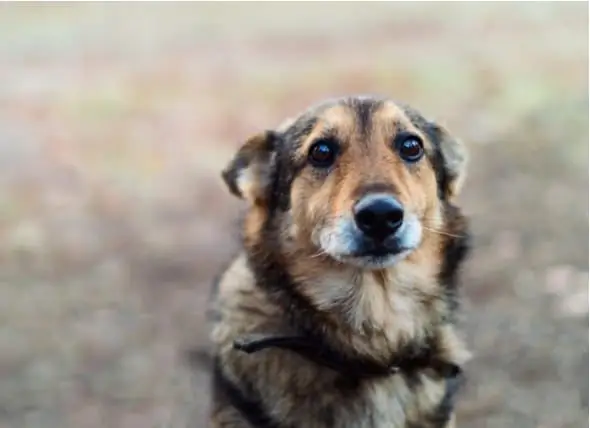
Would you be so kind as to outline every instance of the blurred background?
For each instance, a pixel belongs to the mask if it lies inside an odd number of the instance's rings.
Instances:
[[[459,400],[460,427],[583,427],[588,421],[588,8],[586,2],[344,3],[235,3],[2,3],[0,13],[0,427],[67,428],[203,427],[208,403],[208,373],[187,363],[186,351],[208,348],[205,309],[211,279],[236,248],[239,202],[226,191],[218,174],[242,140],[325,97],[359,92],[384,94],[407,102],[444,123],[469,144],[473,160],[462,203],[472,219],[476,249],[465,271],[463,325],[475,358],[469,366],[469,382]]]

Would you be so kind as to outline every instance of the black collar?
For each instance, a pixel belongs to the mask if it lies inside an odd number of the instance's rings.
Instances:
[[[453,378],[458,376],[462,371],[460,367],[455,364],[435,358],[428,350],[419,354],[401,359],[395,359],[386,365],[365,358],[352,358],[323,344],[319,345],[317,341],[303,336],[275,336],[260,334],[249,334],[235,340],[233,345],[235,349],[251,354],[269,348],[278,348],[292,351],[318,364],[336,371],[348,377],[363,378],[385,377],[400,372],[410,374],[422,369],[431,368],[444,378]]]

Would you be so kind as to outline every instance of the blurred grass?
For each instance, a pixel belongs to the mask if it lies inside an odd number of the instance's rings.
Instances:
[[[381,92],[410,103],[443,122],[471,145],[473,164],[463,201],[473,220],[477,248],[466,273],[465,328],[476,355],[459,411],[461,427],[577,427],[586,422],[588,375],[588,210],[588,9],[585,3],[383,3],[168,3],[2,3],[0,9],[0,249],[0,427],[71,427],[202,426],[208,401],[206,373],[191,371],[182,358],[184,350],[206,345],[205,304],[210,279],[237,244],[232,226],[239,204],[224,190],[218,173],[238,144],[252,132],[271,126],[323,97],[355,92]]]

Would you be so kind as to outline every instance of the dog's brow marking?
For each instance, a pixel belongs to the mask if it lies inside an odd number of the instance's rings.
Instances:
[[[324,120],[320,118],[321,119],[317,119],[315,125],[305,137],[301,139],[298,149],[303,156],[305,154],[313,142],[321,138],[333,138],[339,141],[338,134],[338,127],[332,123]]]
[[[348,137],[354,128],[354,119],[348,107],[344,105],[337,105],[324,111],[320,116],[320,120],[325,128],[331,128],[340,135]]]
[[[413,128],[413,125],[403,110],[393,103],[388,102],[380,105],[380,107],[375,111],[374,115],[375,119],[374,126],[384,129],[384,126],[387,131],[393,131],[398,132],[404,129]],[[373,132],[377,131],[375,128]]]
[[[380,108],[381,102],[369,99],[357,99],[359,100],[354,100],[350,103],[350,107],[355,117],[357,123],[356,125],[358,132],[361,136],[365,137],[371,134],[372,125],[374,112]]]
[[[313,130],[317,124],[317,117],[307,117],[307,118],[297,121],[293,124],[292,124],[290,128],[285,131],[285,138],[291,142],[288,144],[293,144],[292,149],[295,150],[303,144],[306,139],[313,131]]]
[[[303,126],[298,134],[298,138],[303,138],[308,135],[313,131],[313,129],[317,123],[317,119],[315,118],[309,118],[311,119],[307,120]]]

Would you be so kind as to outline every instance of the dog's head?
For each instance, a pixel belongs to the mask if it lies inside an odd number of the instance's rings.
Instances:
[[[365,269],[381,269],[395,264],[420,247],[425,235],[444,232],[443,205],[452,202],[460,190],[466,166],[466,155],[462,145],[441,126],[424,118],[415,110],[386,99],[366,97],[352,97],[330,101],[311,108],[296,118],[283,123],[278,129],[253,136],[241,147],[223,173],[223,178],[233,194],[249,201],[251,208],[268,214],[262,217],[275,219],[282,233],[299,246],[324,255],[337,262]]]

